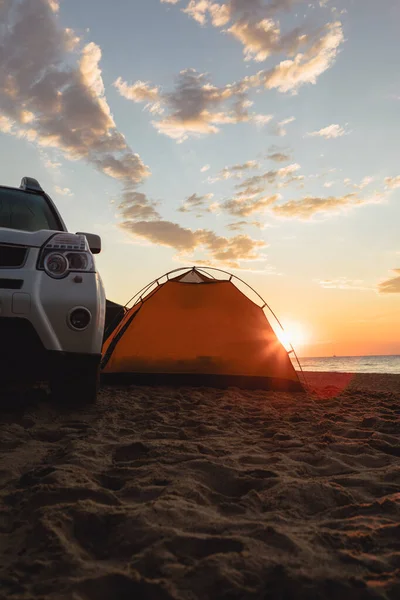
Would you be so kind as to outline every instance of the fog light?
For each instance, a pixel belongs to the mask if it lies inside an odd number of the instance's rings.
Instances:
[[[81,331],[85,330],[91,322],[91,314],[89,310],[83,307],[78,307],[69,312],[68,319],[68,323],[72,329],[76,330]]]

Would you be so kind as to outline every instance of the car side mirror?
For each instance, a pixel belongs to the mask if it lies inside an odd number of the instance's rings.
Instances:
[[[101,240],[100,235],[83,232],[78,232],[75,234],[80,235],[84,235],[86,238],[88,242],[89,246],[90,249],[93,254],[99,254],[101,251]]]

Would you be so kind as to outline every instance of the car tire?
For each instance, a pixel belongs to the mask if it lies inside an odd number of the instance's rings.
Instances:
[[[100,369],[98,365],[90,365],[83,369],[61,369],[53,375],[50,380],[50,390],[53,400],[59,404],[68,405],[90,405],[96,403],[100,379]]]

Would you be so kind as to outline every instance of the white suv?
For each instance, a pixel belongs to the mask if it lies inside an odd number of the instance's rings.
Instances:
[[[69,233],[55,205],[35,179],[24,177],[19,188],[0,187],[0,379],[4,381],[47,380],[54,398],[63,401],[95,402],[97,393],[106,304],[103,282],[96,270],[93,254],[101,252],[101,241],[98,235],[83,233]]]

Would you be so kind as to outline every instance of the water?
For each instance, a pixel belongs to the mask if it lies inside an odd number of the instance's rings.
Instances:
[[[316,358],[299,358],[301,366],[304,371],[333,372],[360,373],[377,373],[400,374],[400,355],[394,355],[392,356],[367,356],[345,357],[340,356],[336,357]],[[292,361],[296,369],[298,369],[298,364],[292,357]]]

